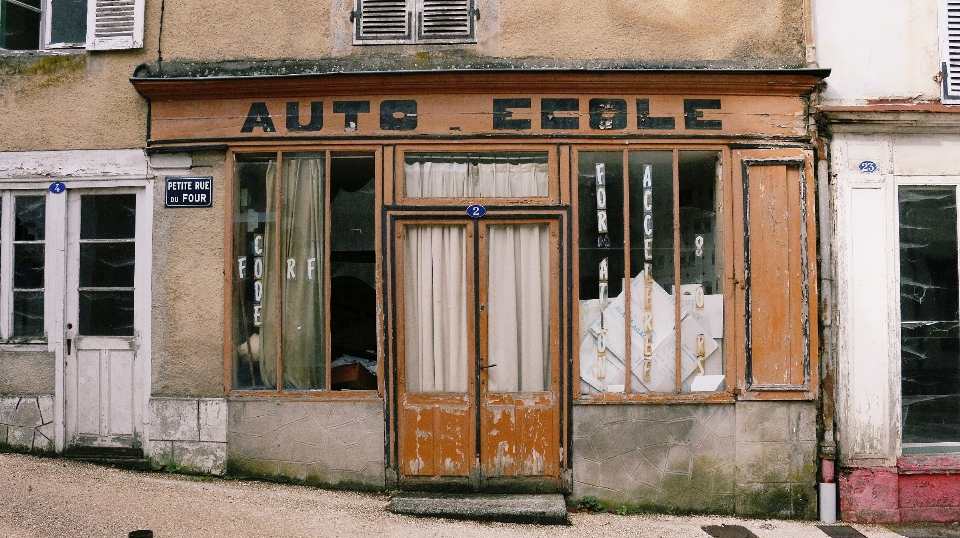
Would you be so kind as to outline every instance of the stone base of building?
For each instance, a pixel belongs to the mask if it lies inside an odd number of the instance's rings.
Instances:
[[[149,458],[154,468],[183,472],[223,475],[226,471],[226,427],[227,405],[226,400],[221,398],[175,398],[155,397],[150,400],[149,410],[150,416],[145,456]]]
[[[776,402],[764,401],[723,404],[641,405],[578,405],[574,407],[573,442],[573,504],[585,499],[601,503],[605,508],[674,513],[704,513],[811,519],[817,515],[816,476],[816,406],[814,402]]]
[[[960,519],[960,456],[904,457],[899,459],[896,467],[883,467],[848,469],[841,472],[839,482],[839,494],[841,517],[844,521],[863,523],[954,522]]]
[[[385,486],[384,440],[384,405],[382,400],[358,401],[279,401],[275,399],[229,401],[227,471],[232,475],[296,482],[319,486],[366,490],[382,490]]]
[[[54,443],[54,395],[19,395],[17,396],[0,396],[0,446],[5,446],[17,450],[36,452],[53,452],[55,448]]]

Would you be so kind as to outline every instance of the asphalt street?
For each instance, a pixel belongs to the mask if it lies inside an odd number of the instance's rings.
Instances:
[[[273,483],[122,470],[66,460],[0,453],[0,537],[22,538],[83,537],[127,538],[132,530],[152,530],[154,538],[336,537],[563,537],[620,538],[628,537],[711,538],[704,527],[724,530],[733,538],[741,536],[740,526],[759,538],[828,538],[814,521],[753,520],[714,516],[680,517],[657,515],[622,515],[603,513],[572,513],[570,526],[545,526],[419,518],[393,514],[385,510],[390,500],[386,494],[336,491]],[[870,538],[960,538],[960,528],[952,525],[897,528],[897,532],[879,525],[852,525],[848,528]]]

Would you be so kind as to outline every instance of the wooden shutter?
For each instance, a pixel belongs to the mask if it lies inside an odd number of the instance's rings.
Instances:
[[[743,219],[743,240],[740,260],[736,262],[738,284],[737,309],[743,316],[743,325],[737,329],[743,345],[741,386],[747,398],[796,399],[813,397],[817,382],[816,354],[817,350],[816,237],[812,167],[812,157],[799,150],[768,152],[757,150],[739,152],[742,178],[738,193]]]
[[[357,0],[357,10],[354,14],[357,40],[394,41],[410,40],[411,36],[409,20],[410,18],[406,0]]]
[[[88,50],[113,50],[142,48],[143,44],[144,10],[144,0],[88,0],[87,27],[87,41],[86,46]]]
[[[941,15],[941,53],[943,84],[943,102],[960,103],[960,0],[944,0],[944,6]]]
[[[424,40],[461,40],[473,38],[474,33],[474,13],[471,0],[422,0],[422,8],[419,21],[419,39]]]

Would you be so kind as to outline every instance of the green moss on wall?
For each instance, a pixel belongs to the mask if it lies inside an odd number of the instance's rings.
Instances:
[[[364,482],[319,474],[314,471],[307,471],[301,466],[277,462],[254,460],[234,455],[228,455],[227,462],[227,475],[236,478],[246,478],[266,480],[275,482],[296,484],[335,489],[366,491],[381,491],[381,487]]]

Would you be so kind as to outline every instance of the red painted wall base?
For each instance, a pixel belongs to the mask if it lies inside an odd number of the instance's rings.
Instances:
[[[948,522],[960,520],[960,457],[953,455],[949,457],[907,457],[899,459],[897,467],[843,469],[839,478],[839,498],[841,519],[847,522],[874,523],[921,522]]]

